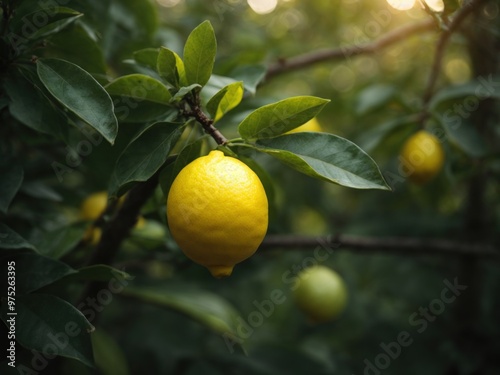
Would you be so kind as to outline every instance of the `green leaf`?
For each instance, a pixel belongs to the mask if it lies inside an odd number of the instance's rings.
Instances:
[[[117,120],[113,111],[113,104],[110,97],[101,85],[88,73],[76,65],[63,60],[55,59],[39,59],[37,63],[38,76],[49,91],[57,100],[72,112],[90,125],[96,130],[109,142],[113,144],[118,131],[118,127]]]
[[[40,180],[32,180],[34,181],[27,182],[21,187],[21,191],[25,194],[31,197],[38,199],[49,200],[53,202],[59,202],[63,201],[63,197],[49,185],[45,182]]]
[[[170,151],[179,138],[183,128],[178,124],[163,122],[159,122],[148,127],[138,134],[129,144],[122,153],[118,159],[115,168],[111,177],[110,190],[111,195],[120,194],[126,186],[134,182],[145,181],[158,171],[165,162]]]
[[[148,67],[154,70],[156,70],[157,61],[159,54],[159,50],[156,48],[146,48],[134,52],[133,54],[134,60],[138,63]]]
[[[309,176],[338,184],[343,186],[360,189],[378,189],[389,190],[376,163],[362,150],[356,145],[350,141],[332,134],[311,132],[294,133],[267,140],[258,140],[257,145],[257,150],[264,152],[282,161],[291,167]]]
[[[237,319],[239,315],[232,305],[231,305],[224,299],[215,294],[182,284],[161,284],[163,285],[132,287],[128,287],[122,291],[123,295],[135,298],[145,302],[161,306],[181,313],[199,322],[215,332],[219,334],[235,334]]]
[[[157,59],[156,68],[159,75],[174,87],[187,86],[187,81],[185,71],[184,64],[181,58],[173,51],[165,47],[161,47]]]
[[[161,104],[167,104],[171,97],[171,95],[167,87],[160,82],[146,75],[140,74],[132,74],[120,77],[105,86],[106,91],[111,95],[129,98],[136,102],[149,101]]]
[[[138,74],[134,74],[121,77],[107,85],[106,88],[113,98],[115,106],[115,111],[116,115],[121,122],[138,122],[143,123],[153,121],[164,121],[177,115],[177,110],[168,103],[171,99],[171,95],[167,87],[157,80],[146,75]]]
[[[0,249],[30,249],[36,251],[35,247],[27,241],[16,232],[6,225],[0,222]]]
[[[57,355],[78,360],[88,366],[93,367],[93,356],[90,335],[94,328],[80,311],[66,301],[52,295],[42,294],[30,294],[26,295],[17,295],[16,300],[16,339],[24,348],[36,350],[51,357]],[[7,305],[3,299],[2,308],[2,319],[7,325],[7,320],[12,317],[8,315]]]
[[[162,171],[160,175],[160,185],[165,197],[167,197],[171,186],[175,178],[182,169],[188,164],[194,160],[201,156],[202,151],[206,138],[204,137],[200,137],[194,142],[184,147],[175,160],[175,162],[170,164],[166,167]]]
[[[29,253],[21,253],[17,254],[13,257],[9,257],[9,259],[13,259],[16,263],[16,290],[18,294],[26,294],[34,291],[51,284],[65,276],[76,272],[74,269],[59,261],[31,252]]]
[[[208,81],[212,72],[217,49],[215,35],[213,28],[209,21],[206,21],[202,23],[192,31],[187,40],[184,49],[184,56],[183,54],[187,83],[190,84],[196,83],[204,86]]]
[[[63,129],[64,125],[67,121],[51,102],[35,84],[30,81],[17,71],[13,71],[5,78],[4,85],[5,90],[10,99],[9,110],[13,117],[25,125],[36,131],[51,135],[57,138],[62,139],[65,132]]]
[[[221,90],[227,86],[238,81],[234,79],[229,77],[212,74],[208,82],[204,86],[200,94],[200,95],[204,104],[208,101]]]
[[[93,74],[105,74],[107,69],[102,50],[97,42],[91,38],[85,29],[79,23],[67,28],[63,31],[51,36],[44,56],[62,59],[70,62],[76,64],[83,69]]]
[[[11,32],[24,38],[32,40],[47,36],[51,34],[59,31],[64,27],[68,25],[78,18],[84,15],[72,9],[65,7],[56,6],[49,9],[40,3],[35,7],[27,2],[16,10],[16,15],[12,20],[10,27]]]
[[[436,93],[432,98],[429,104],[430,109],[436,109],[437,106],[446,101],[462,98],[467,98],[458,109],[447,109],[444,115],[460,115],[460,112],[471,112],[477,109],[477,103],[481,100],[490,98],[495,99],[500,99],[500,76],[490,75],[487,78],[482,76],[470,82],[458,85],[448,86]]]
[[[75,16],[71,16],[71,12],[66,18],[51,23],[46,26],[39,29],[35,34],[31,36],[31,39],[38,39],[50,36],[50,35],[58,33],[74,22],[75,20],[84,15],[79,13]],[[72,14],[75,14],[74,10]]]
[[[225,114],[237,106],[242,100],[244,91],[242,82],[235,82],[225,87],[212,97],[207,104],[207,109],[210,115],[211,115],[215,122],[222,118]]]
[[[241,136],[246,139],[263,139],[275,137],[285,133],[303,124],[316,116],[330,100],[309,96],[300,96],[286,99],[259,108],[248,115],[240,124],[238,129]]]
[[[265,77],[267,69],[264,65],[258,64],[251,65],[245,65],[239,66],[231,72],[231,76],[236,80],[243,82],[245,90],[254,95],[256,92],[257,88],[260,83]]]
[[[75,248],[81,241],[88,226],[87,223],[77,223],[53,230],[49,232],[44,232],[41,238],[40,242],[36,243],[37,248],[41,254],[56,259],[58,259],[65,255]]]
[[[364,151],[368,152],[372,151],[379,146],[384,139],[392,134],[397,130],[404,126],[408,126],[409,125],[414,127],[418,120],[416,116],[412,115],[408,116],[399,117],[392,119],[362,133],[360,135],[356,142]]]
[[[20,164],[8,158],[3,157],[0,161],[0,212],[6,214],[9,206],[12,201],[18,192],[23,180],[24,176],[24,170]]]
[[[473,124],[459,117],[446,118],[440,114],[435,114],[435,116],[442,125],[446,133],[447,139],[456,146],[471,157],[478,158],[486,155],[488,151],[488,148],[486,143]]]
[[[192,85],[181,87],[178,91],[173,97],[171,101],[172,102],[178,102],[182,100],[186,95],[193,91],[199,91],[201,87],[199,84],[192,84]]]
[[[384,84],[378,84],[367,87],[362,91],[357,97],[355,109],[357,114],[361,116],[380,108],[390,101],[397,93],[396,89],[392,86]]]

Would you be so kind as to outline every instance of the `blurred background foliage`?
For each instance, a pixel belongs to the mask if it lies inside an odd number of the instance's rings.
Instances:
[[[92,337],[97,367],[94,371],[73,359],[52,360],[45,372],[80,374],[307,374],[499,374],[500,269],[498,263],[464,256],[410,256],[406,250],[390,255],[381,252],[357,253],[339,247],[323,263],[343,275],[349,290],[349,306],[338,320],[318,326],[310,325],[293,304],[290,286],[283,277],[312,263],[313,249],[275,249],[263,251],[240,265],[229,279],[214,280],[205,269],[186,260],[168,234],[151,242],[137,234],[126,241],[114,266],[136,277],[130,284],[171,292],[168,300],[137,303],[137,296],[126,289],[101,311]],[[242,66],[255,64],[266,66],[279,60],[325,48],[336,48],[369,42],[402,25],[432,17],[418,6],[404,12],[393,9],[385,1],[347,0],[334,2],[323,0],[213,0],[71,0],[64,5],[85,14],[75,22],[47,38],[45,48],[36,51],[37,55],[63,58],[84,68],[103,84],[112,78],[146,69],[133,62],[134,51],[165,46],[181,54],[184,41],[191,30],[204,20],[210,20],[216,32],[218,47],[215,74],[234,77]],[[402,180],[393,181],[393,192],[353,190],[317,181],[286,168],[268,156],[252,155],[272,177],[273,195],[269,234],[299,234],[308,235],[347,234],[378,236],[436,237],[498,243],[500,230],[499,149],[500,130],[498,103],[485,124],[476,125],[488,157],[476,157],[460,147],[463,143],[444,142],[447,160],[445,170],[428,185],[416,187]],[[324,130],[352,140],[368,151],[384,173],[397,173],[399,148],[417,126],[413,116],[419,113],[439,33],[427,31],[372,54],[316,64],[264,81],[255,96],[250,96],[219,124],[228,139],[236,135],[236,124],[253,108],[294,95],[314,95],[332,100],[317,118]],[[22,126],[0,130],[5,140],[18,136],[25,156],[25,176],[21,191],[9,209],[9,225],[39,247],[46,235],[78,220],[80,203],[91,193],[107,188],[114,161],[137,130],[137,124],[124,123],[113,147],[102,142],[59,182],[49,163],[66,160],[67,150],[49,138]],[[500,4],[490,0],[483,10],[465,23],[466,33],[454,33],[445,54],[437,89],[468,82],[478,74],[481,60],[497,62],[491,74],[499,73]],[[241,329],[262,301],[278,288],[287,298],[255,327],[248,327],[241,346],[220,335],[206,316],[235,313],[235,325]],[[441,297],[445,278],[469,287],[419,334],[409,317]],[[384,368],[366,369],[384,351],[380,344],[394,342],[406,330],[414,341]],[[141,212],[147,220],[165,224],[164,196],[159,189]],[[479,173],[487,175],[479,192],[481,207],[471,202],[471,186]],[[81,293],[80,286],[63,289],[60,284],[49,291],[72,300]],[[75,265],[92,250],[85,246],[67,254],[64,260]],[[486,35],[480,58],[470,44],[474,33]],[[19,352],[19,362],[30,363],[32,356],[28,350]],[[464,98],[444,102],[440,110],[447,111]],[[77,131],[69,136],[76,145],[83,136]],[[187,296],[188,302],[176,302],[179,295]],[[428,125],[435,128],[441,125],[431,118]],[[4,149],[15,147],[0,140]],[[480,117],[474,112],[467,121]],[[198,299],[202,307],[191,306]]]

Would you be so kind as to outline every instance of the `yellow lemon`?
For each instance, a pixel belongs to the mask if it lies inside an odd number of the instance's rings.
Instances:
[[[94,220],[98,218],[102,214],[106,208],[107,204],[108,196],[106,191],[97,192],[92,194],[84,200],[81,206],[80,211],[82,219],[87,220]]]
[[[167,219],[172,236],[188,258],[204,266],[216,277],[230,276],[234,265],[250,257],[257,249],[266,234],[268,223],[268,202],[264,188],[257,175],[245,164],[237,159],[225,156],[223,152],[216,150],[195,160],[182,169],[173,182],[167,198]]]
[[[100,217],[106,209],[108,200],[108,195],[106,191],[100,191],[92,194],[84,200],[80,208],[80,215],[83,220],[90,221],[94,221]],[[83,241],[92,244],[90,245],[95,245],[99,242],[102,235],[102,229],[91,225],[86,231],[83,238]],[[144,226],[145,220],[142,216],[139,215],[135,228],[140,228]],[[118,206],[122,205],[125,198],[125,195],[118,199]]]
[[[312,323],[322,323],[333,319],[339,315],[345,308],[347,301],[347,290],[341,277],[335,272],[329,268],[324,266],[314,266],[303,270],[299,273],[296,286],[294,292],[295,301],[297,305],[309,319]]]
[[[429,181],[437,175],[443,167],[445,156],[442,146],[438,139],[432,134],[424,130],[421,130],[410,137],[403,146],[400,157],[403,169],[407,175],[409,180],[417,184],[423,184]]]
[[[290,130],[287,134],[301,132],[307,131],[316,132],[321,132],[323,131],[320,124],[319,123],[315,117],[304,124],[294,129]]]

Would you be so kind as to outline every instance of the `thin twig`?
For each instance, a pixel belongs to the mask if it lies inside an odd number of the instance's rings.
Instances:
[[[388,252],[400,255],[421,255],[425,254],[434,255],[447,255],[451,256],[464,255],[470,255],[480,257],[495,258],[500,261],[500,250],[489,244],[475,243],[467,243],[443,239],[396,237],[371,237],[344,235],[334,236],[324,236],[318,237],[294,235],[271,235],[266,237],[260,247],[261,250],[284,249],[298,249],[309,250],[317,248],[321,246],[338,249],[355,251],[378,252]]]
[[[378,39],[371,42],[361,44],[357,44],[345,47],[315,51],[300,55],[287,59],[283,59],[269,66],[266,76],[266,81],[281,74],[313,65],[320,62],[331,61],[345,59],[355,56],[366,54],[372,54],[378,52],[384,48],[401,41],[405,40],[411,36],[420,34],[425,31],[430,31],[436,28],[435,20],[429,18],[421,22],[403,26],[393,30],[385,34]]]
[[[205,132],[211,136],[215,140],[218,145],[223,145],[227,143],[227,140],[223,134],[213,125],[214,121],[207,116],[203,111],[201,107],[199,101],[199,97],[194,100],[187,99],[190,109],[190,111],[184,111],[185,115],[193,117],[201,124]]]
[[[433,95],[436,83],[440,72],[446,46],[451,36],[458,28],[468,15],[473,12],[476,8],[487,0],[471,0],[457,11],[445,30],[442,33],[437,43],[433,63],[425,90],[424,89],[423,100],[424,109],[426,109]]]

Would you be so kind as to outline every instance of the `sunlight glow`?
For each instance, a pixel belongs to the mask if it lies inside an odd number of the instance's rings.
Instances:
[[[436,12],[442,12],[444,9],[444,4],[443,0],[425,0],[425,2],[429,7],[431,9]]]
[[[410,9],[414,6],[415,2],[415,0],[387,0],[388,4],[392,7],[398,10],[406,10]]]
[[[179,4],[182,0],[156,0],[159,5],[165,7],[173,7]]]
[[[270,13],[275,10],[276,7],[278,2],[277,0],[247,0],[248,5],[250,6],[253,11],[259,14],[266,14]]]

